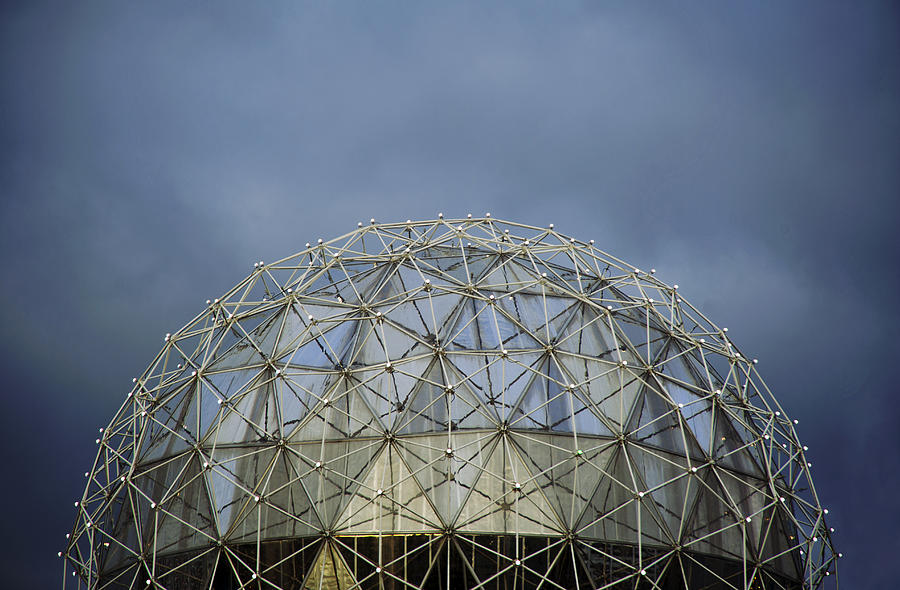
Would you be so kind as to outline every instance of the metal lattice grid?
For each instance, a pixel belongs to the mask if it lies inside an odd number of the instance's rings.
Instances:
[[[251,274],[171,336],[97,440],[99,447],[65,552],[65,583],[77,588],[679,588],[819,588],[829,575],[836,583],[834,549],[795,427],[725,330],[714,325],[670,286],[594,247],[554,231],[486,217],[367,225],[272,264],[254,263]]]

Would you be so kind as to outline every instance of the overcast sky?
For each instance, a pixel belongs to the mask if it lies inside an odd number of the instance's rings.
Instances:
[[[94,435],[113,415],[131,384],[173,331],[248,273],[254,260],[274,260],[302,249],[305,242],[346,233],[362,219],[398,220],[481,214],[558,228],[642,268],[651,267],[728,332],[747,355],[760,358],[759,371],[790,414],[800,419],[800,437],[811,449],[814,479],[823,504],[830,508],[845,588],[893,588],[900,545],[900,398],[898,330],[900,326],[900,13],[894,3],[775,2],[633,3],[521,2],[485,7],[480,3],[201,2],[6,2],[0,5],[0,345],[3,470],[0,567],[10,587],[55,587],[62,577],[61,551],[96,450]]]

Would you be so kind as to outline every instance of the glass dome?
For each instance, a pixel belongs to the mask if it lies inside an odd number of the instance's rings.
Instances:
[[[81,588],[504,588],[816,588],[835,573],[835,554],[794,425],[767,390],[750,359],[672,287],[596,248],[553,230],[484,218],[367,225],[274,263],[255,262],[250,275],[170,336],[98,440],[99,450],[65,552],[67,585]]]

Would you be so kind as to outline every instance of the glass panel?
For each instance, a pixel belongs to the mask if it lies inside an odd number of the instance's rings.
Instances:
[[[426,299],[419,303],[425,322],[426,331],[425,336],[425,342],[432,345],[431,339],[436,335],[441,335],[442,343],[446,342],[448,326],[452,325],[451,320],[460,303],[462,298],[454,293],[442,293],[432,289]]]
[[[573,311],[573,315],[563,329],[559,331],[557,347],[561,350],[585,357],[600,358],[614,362],[618,362],[618,358],[614,353],[616,345],[608,324],[608,318],[604,315],[600,315],[592,307],[580,303]]]
[[[155,550],[158,555],[179,551],[183,551],[206,546],[218,537],[202,467],[195,457],[189,460],[167,495],[167,499],[158,503],[158,515]]]
[[[476,350],[482,348],[479,336],[476,315],[484,307],[483,303],[476,311],[476,304],[472,298],[463,298],[460,304],[451,329],[445,331],[441,338],[442,342],[446,343],[447,350]]]
[[[356,268],[347,268],[347,278],[336,283],[337,295],[345,302],[358,305],[364,301],[369,291],[373,288],[373,284],[378,281],[384,269],[379,267],[374,269],[369,265]],[[358,271],[364,269],[361,273]]]
[[[300,474],[306,471],[306,466],[287,452],[278,449],[273,452],[259,455],[260,462],[255,466],[262,471],[253,479],[258,480],[253,491],[254,497],[245,511],[245,516],[231,536],[231,540],[251,542],[257,539],[300,537],[315,535],[322,529],[309,498],[300,480]],[[263,457],[272,459],[267,464],[262,461]],[[255,499],[256,495],[261,499],[258,503]]]
[[[759,551],[760,559],[779,572],[794,578],[800,577],[800,568],[797,552],[789,550],[800,544],[795,528],[790,524],[791,518],[783,504],[767,509],[762,516],[762,524]]]
[[[528,386],[512,412],[510,419],[510,426],[516,428],[549,430],[551,426],[551,419],[548,407],[550,403],[554,403],[557,415],[562,404],[559,398],[561,389],[560,384],[550,382],[544,373],[548,363],[547,359],[543,358],[533,372]]]
[[[633,372],[614,363],[575,356],[561,352],[556,355],[566,374],[570,375],[581,392],[585,393],[604,420],[610,430],[617,432],[625,432],[624,425],[627,421],[642,383]]]
[[[449,426],[448,416],[449,410],[445,391],[448,386],[440,364],[435,358],[410,396],[405,415],[398,422],[398,431],[405,434],[447,430]]]
[[[336,528],[340,533],[369,533],[374,534],[425,531],[441,528],[440,521],[417,482],[411,474],[394,445],[387,445],[371,465],[369,472],[337,521]]]
[[[606,471],[608,476],[602,478],[598,487],[581,517],[578,526],[578,533],[581,538],[658,545],[671,545],[659,524],[660,518],[656,513],[654,501],[638,497],[638,488],[643,486],[634,480],[627,456],[623,449],[617,449]]]
[[[323,400],[318,407],[298,429],[293,437],[294,440],[323,440],[371,436],[382,437],[385,431],[384,427],[375,416],[364,398],[360,393],[361,388],[352,377],[333,376],[334,385],[322,392],[322,398],[328,400],[327,405]]]
[[[272,439],[280,438],[281,428],[272,371],[267,369],[259,375],[246,393],[235,395],[223,405],[223,414],[214,439],[218,444],[235,443],[249,440]]]
[[[709,399],[701,397],[679,384],[664,377],[660,377],[659,382],[675,404],[680,404],[684,407],[679,408],[690,429],[690,433],[684,433],[688,436],[693,436],[705,455],[710,453],[710,442],[712,434],[712,411]]]
[[[548,343],[557,337],[560,328],[569,317],[573,306],[573,299],[567,298],[541,295],[519,294],[505,296],[499,299],[499,304],[504,313],[517,324],[524,327],[533,338],[542,343]]]
[[[341,323],[329,325],[325,324],[317,324],[311,327],[310,332],[300,335],[306,341],[300,344],[300,339],[293,339],[289,347],[279,347],[278,361],[293,367],[301,367],[332,368],[340,364],[347,357],[348,351],[354,340],[357,326],[355,321],[348,319]]]
[[[108,571],[114,570],[136,558],[142,547],[141,536],[139,529],[142,518],[135,515],[143,509],[149,509],[149,503],[127,485],[123,485],[122,490],[114,502],[121,502],[121,510],[114,524],[109,550],[102,563],[101,571]]]
[[[495,447],[462,511],[457,529],[461,532],[479,531],[512,534],[559,534],[564,527],[513,446],[508,445],[505,436]]]
[[[321,523],[326,527],[333,527],[337,518],[358,488],[359,484],[370,469],[373,458],[381,449],[384,443],[380,440],[346,440],[342,441],[326,441],[318,443],[305,443],[291,447],[302,461],[296,464],[304,485],[312,499]]]
[[[701,484],[697,475],[691,473],[684,457],[656,451],[650,451],[635,445],[628,445],[628,453],[637,474],[643,485],[643,490],[656,504],[656,513],[660,516],[671,541],[675,543],[679,539],[688,519]]]
[[[325,544],[312,566],[303,586],[304,590],[348,590],[356,585],[356,580],[345,563],[338,550],[331,544]]]
[[[486,381],[488,375],[484,356],[471,354],[448,354],[444,363],[447,379],[452,389],[449,400],[451,421],[459,428],[494,428],[500,423],[496,412],[497,400]]]
[[[455,522],[458,511],[469,495],[491,449],[496,440],[493,433],[459,433],[410,438],[399,439],[397,445],[400,453],[440,516],[442,522],[448,525]],[[452,455],[448,455],[447,448],[452,449]]]
[[[715,437],[713,441],[713,449],[712,456],[721,464],[739,471],[761,477],[763,474],[751,455],[749,444],[742,439],[731,424],[727,413],[721,406],[717,406],[714,411],[714,419]]]
[[[550,502],[560,519],[569,527],[573,527],[576,523],[596,488],[616,443],[612,441],[601,441],[594,439],[576,439],[571,436],[511,433],[511,437],[516,446],[521,449],[521,454],[537,485]],[[579,443],[586,448],[580,449],[575,446]]]
[[[490,350],[502,350],[531,349],[539,347],[539,343],[529,335],[507,315],[502,306],[488,304],[488,308],[482,311],[477,318],[478,327],[483,348]],[[500,301],[505,295],[501,292],[496,292],[495,297]]]
[[[670,400],[650,387],[644,387],[637,405],[629,423],[629,439],[679,454],[685,455],[685,443],[687,443],[692,455],[701,460],[704,456],[692,437],[686,439],[682,424],[677,416],[677,405],[674,409]]]
[[[194,399],[194,383],[186,383],[181,390],[170,397],[154,412],[148,413],[139,455],[141,462],[147,462],[174,455],[197,444],[198,440],[196,434],[196,403]]]
[[[456,280],[458,284],[465,285],[470,283],[466,267],[463,261],[458,248],[432,247],[427,252],[422,255],[417,257],[417,263],[425,267],[429,267],[441,271],[434,274],[445,274]]]
[[[742,560],[743,550],[743,536],[740,526],[739,517],[729,505],[721,486],[712,469],[706,469],[707,473],[702,487],[699,491],[696,505],[690,522],[685,528],[684,542],[687,550],[708,553]]]
[[[272,457],[272,449],[255,452],[245,449],[217,448],[213,451],[207,475],[213,506],[216,513],[219,535],[244,535],[244,531],[235,530],[236,524],[243,520],[250,508],[255,502],[250,502],[254,493],[258,493],[262,475],[268,467]]]
[[[520,284],[526,282],[531,282],[531,278],[525,273],[521,273],[510,265],[511,258],[505,255],[496,258],[494,265],[487,271],[479,282],[479,286],[485,289],[490,289],[494,288],[499,291],[509,291],[514,290]]]
[[[767,496],[763,483],[746,477],[733,474],[725,470],[717,470],[721,481],[724,485],[725,495],[729,509],[733,509],[740,525],[745,531],[749,554],[755,557],[760,545],[762,528],[764,524],[764,509],[768,506],[774,506],[776,499]],[[750,521],[745,520],[749,517]]]
[[[290,369],[284,373],[284,378],[277,381],[277,392],[281,409],[285,436],[293,438],[298,435],[302,436],[303,432],[298,430],[310,411],[320,403],[322,399],[329,396],[329,391],[335,387],[339,377],[332,373],[295,371]]]

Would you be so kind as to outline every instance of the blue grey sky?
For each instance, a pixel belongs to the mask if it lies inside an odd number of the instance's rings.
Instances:
[[[58,557],[95,452],[94,433],[112,417],[130,384],[156,354],[165,332],[174,332],[212,298],[248,274],[254,260],[274,260],[302,249],[305,242],[346,233],[362,219],[397,220],[484,214],[537,225],[551,224],[644,269],[651,267],[728,332],[747,355],[760,358],[760,372],[789,413],[799,418],[801,439],[810,447],[817,492],[832,514],[845,588],[895,588],[900,470],[900,386],[897,379],[900,281],[900,8],[889,2],[494,3],[274,2],[260,3],[4,2],[0,8],[0,362],[3,380],[2,442],[5,458],[0,566],[10,587],[55,587],[64,573]]]

